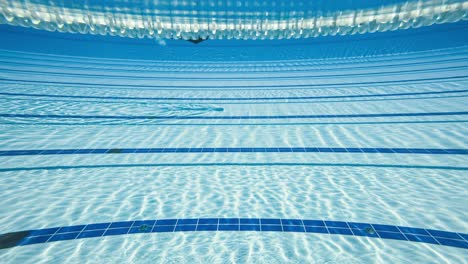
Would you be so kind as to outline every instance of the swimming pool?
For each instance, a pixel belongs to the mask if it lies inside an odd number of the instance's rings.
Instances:
[[[291,2],[279,1],[200,1],[195,14],[191,1],[156,1],[151,12],[140,12],[141,5],[119,0],[109,8],[68,0],[44,10],[44,1],[12,2],[0,1],[0,226],[0,257],[2,263],[209,263],[466,263],[468,258],[467,191],[468,45],[464,1],[373,1]],[[139,26],[136,22],[149,15],[161,18],[161,24]],[[197,44],[185,40],[201,36],[205,40]],[[119,24],[106,24],[102,21],[124,21]],[[80,22],[85,9],[88,21]],[[288,22],[274,26],[275,19]],[[343,19],[351,14],[356,18],[351,21]],[[270,16],[258,10],[272,10]]]

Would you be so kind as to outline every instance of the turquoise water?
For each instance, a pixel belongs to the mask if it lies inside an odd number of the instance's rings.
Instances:
[[[199,1],[202,11],[183,13],[193,7],[188,1],[160,2],[159,8],[147,13],[140,11],[144,3],[117,2],[109,8],[65,1],[45,10],[43,1],[16,2],[0,1],[0,157],[0,234],[60,227],[143,220],[228,218],[301,219],[304,229],[307,219],[348,222],[354,235],[297,232],[268,232],[246,231],[174,232],[109,235],[20,246],[21,240],[6,248],[4,236],[0,236],[0,258],[2,263],[420,263],[468,263],[467,218],[468,91],[466,2],[461,1],[402,1],[323,3],[273,1],[250,8],[256,1],[227,1],[203,18],[204,13],[214,1]],[[435,243],[414,240],[402,229],[406,239],[385,239],[375,224],[452,232],[458,245],[449,245],[432,233],[418,239],[435,239]],[[98,21],[99,16],[127,14],[118,34],[111,33],[116,26],[102,25],[101,31],[90,22],[80,27],[79,17],[83,12]],[[150,34],[152,26],[127,28],[138,19],[147,19],[148,13],[162,19],[173,18],[160,32]],[[189,22],[201,26],[212,18],[217,18],[216,30],[181,30],[180,38],[210,37],[197,45],[180,39],[177,31]],[[303,28],[298,34],[297,19],[312,19],[334,17],[335,26]],[[353,222],[373,224],[373,229],[365,236],[358,236],[351,226]],[[344,23],[342,12],[358,17],[366,23],[365,30],[354,22]],[[267,19],[285,21],[293,28],[271,28]],[[56,16],[69,21],[56,32]],[[240,3],[237,13],[225,14],[225,9]],[[230,27],[234,20],[246,25],[241,30]],[[251,15],[263,8],[274,15]],[[250,29],[249,24],[264,26],[266,31]],[[373,10],[374,20],[364,15]],[[64,13],[50,14],[55,7]],[[252,37],[259,32],[268,37]],[[202,16],[195,22],[190,16]],[[332,222],[326,222],[329,233]]]

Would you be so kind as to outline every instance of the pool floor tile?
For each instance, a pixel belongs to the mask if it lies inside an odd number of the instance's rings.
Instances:
[[[324,221],[320,220],[303,220],[303,224],[306,226],[312,226],[325,227],[325,225]]]
[[[389,225],[372,224],[375,230],[380,231],[391,232],[395,232],[400,233],[400,229],[398,227]]]
[[[54,235],[49,239],[49,242],[55,241],[70,240],[76,239],[80,232],[73,232],[71,233],[56,234]]]
[[[279,219],[267,219],[261,218],[263,219],[260,219],[262,225],[281,225],[281,220]]]
[[[237,218],[220,218],[219,221],[219,225],[228,224],[239,224],[239,219]]]
[[[328,228],[316,226],[305,226],[305,228],[306,232],[311,233],[329,233],[327,229]]]
[[[346,222],[338,221],[325,221],[325,223],[327,227],[342,228],[349,228],[347,223]]]
[[[177,223],[177,219],[163,219],[161,220],[157,220],[156,224],[157,226],[162,225],[175,225]]]
[[[303,224],[302,225],[302,220],[298,219],[281,219],[282,226],[283,225],[298,225],[302,226]]]
[[[62,233],[77,232],[82,231],[85,227],[85,225],[79,225],[75,226],[70,226],[66,227],[62,227],[55,233]]]
[[[261,225],[261,231],[277,231],[282,232],[282,226],[280,225]]]
[[[180,219],[177,221],[177,225],[197,225],[198,221],[198,219]]]
[[[255,225],[259,225],[260,223],[260,219],[256,218],[241,218],[240,220],[240,224],[246,224]]]
[[[290,226],[292,225],[283,225],[283,231],[286,232],[305,232],[305,230],[303,226],[296,225]]]
[[[79,234],[77,238],[85,238],[96,237],[100,237],[104,234],[105,230],[93,230],[91,231],[84,231]]]
[[[216,225],[211,225],[207,224],[209,225],[198,225],[197,227],[197,231],[217,231],[218,226]]]
[[[127,234],[129,231],[129,227],[125,227],[127,228],[118,228],[108,229],[104,234],[104,236],[114,235],[118,235]]]
[[[84,228],[84,231],[92,230],[96,230],[107,229],[109,227],[110,223],[100,223],[96,224],[92,224],[88,225]]]
[[[219,225],[218,228],[219,231],[239,231],[239,225]]]
[[[198,224],[201,225],[211,224],[212,225],[217,225],[219,220],[218,218],[207,218],[203,219],[199,219],[199,220]]]
[[[240,226],[239,230],[242,231],[261,231],[261,229],[260,225],[240,225]]]
[[[153,232],[173,232],[175,228],[175,225],[155,225],[152,231]]]
[[[133,225],[133,221],[129,221],[127,222],[116,222],[110,223],[112,224],[108,227],[109,229],[114,228],[121,228],[126,227],[128,228],[132,226]]]
[[[197,225],[178,225],[176,226],[174,231],[176,232],[181,231],[196,231],[197,227]]]
[[[329,233],[332,234],[350,235],[353,235],[352,231],[350,229],[344,228],[328,228]]]
[[[143,226],[148,226],[152,227],[156,222],[155,220],[137,220],[136,222],[135,220],[132,227],[139,227],[145,225]]]
[[[408,239],[401,233],[392,232],[378,231],[378,235],[382,238],[386,239],[403,240],[407,241]]]

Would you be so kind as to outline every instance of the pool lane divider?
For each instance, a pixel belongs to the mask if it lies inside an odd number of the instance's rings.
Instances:
[[[292,147],[288,148],[284,147],[274,148],[236,148],[222,147],[220,148],[118,148],[96,149],[55,149],[37,150],[0,150],[0,156],[12,156],[35,155],[50,155],[105,154],[139,154],[162,153],[294,153],[370,153],[393,154],[436,154],[459,155],[468,155],[468,149],[437,149],[415,148],[334,148],[312,147]]]
[[[148,220],[128,221],[57,227],[0,234],[0,249],[59,241],[74,240],[79,239],[143,233],[161,233],[184,232],[213,231],[211,232],[228,231],[273,232],[289,232],[323,234],[353,236],[408,241],[468,249],[468,234],[420,228],[377,224],[321,220],[262,218],[196,218],[192,219],[168,219]]]
[[[408,113],[391,113],[369,114],[340,114],[332,115],[328,114],[312,115],[264,115],[230,116],[194,116],[196,115],[179,116],[175,115],[171,116],[150,116],[142,115],[144,116],[135,115],[131,116],[123,115],[110,115],[106,116],[100,115],[69,115],[47,114],[0,114],[0,117],[9,118],[39,118],[62,119],[109,119],[132,120],[252,120],[275,119],[311,119],[334,118],[369,118],[392,117],[414,117],[437,116],[453,116],[468,115],[468,111],[459,111],[457,112],[430,112]]]

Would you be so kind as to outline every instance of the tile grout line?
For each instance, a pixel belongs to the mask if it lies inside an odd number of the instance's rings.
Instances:
[[[328,234],[331,234],[327,224],[326,221],[323,221],[325,229],[326,229]]]
[[[109,229],[113,222],[109,222],[111,223],[108,223],[108,225],[102,234],[103,235],[98,236],[100,237],[104,237],[106,233]]]
[[[149,233],[152,233],[155,228],[157,221],[157,219],[156,219],[151,227],[151,230],[150,228]],[[144,219],[143,221],[145,221]]]
[[[434,241],[437,241],[435,242],[439,245],[441,245],[439,241],[426,229],[424,229]]]
[[[136,221],[133,221],[126,234],[129,234],[134,225]]]
[[[376,234],[378,238],[382,239],[382,238],[379,233],[376,229],[373,224],[369,224],[372,228],[373,230]]]
[[[82,231],[86,231],[85,230],[89,224],[86,224],[78,234],[75,239],[79,239],[80,235],[84,232]]]
[[[61,228],[62,227],[58,227],[56,231],[51,235],[50,236],[45,242],[45,243],[49,242],[52,237],[56,234],[57,234],[57,233]]]

